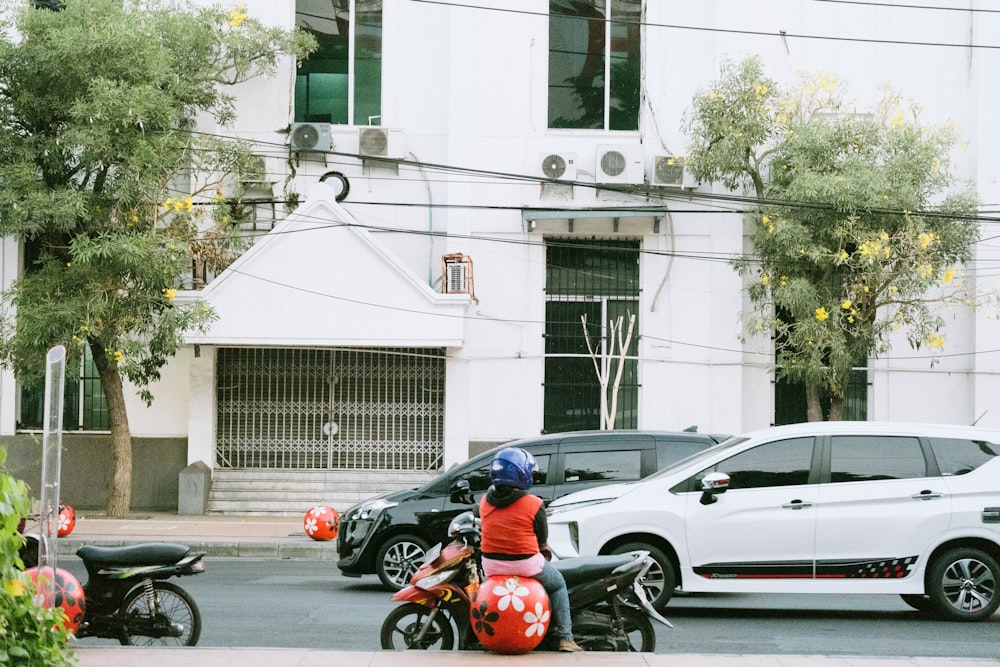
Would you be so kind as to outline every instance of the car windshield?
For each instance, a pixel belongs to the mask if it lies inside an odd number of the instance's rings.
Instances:
[[[695,453],[660,470],[645,479],[651,479],[660,477],[668,474],[679,467],[686,466],[711,457],[718,453],[734,447],[749,439],[745,437],[731,437],[720,443]]]

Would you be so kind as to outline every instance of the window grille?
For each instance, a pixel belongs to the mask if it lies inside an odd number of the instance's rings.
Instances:
[[[622,316],[623,326],[627,327],[629,314],[638,315],[639,277],[639,242],[549,239],[546,243],[546,299],[544,417],[543,427],[546,432],[570,431],[602,428],[600,383],[587,347],[581,316],[586,314],[588,333],[599,357],[599,363],[608,365],[609,378],[614,377],[619,361],[614,354],[608,360],[600,357],[608,342],[608,322]],[[636,428],[638,423],[638,364],[637,357],[639,324],[638,319],[628,351],[617,401],[615,428]],[[609,382],[608,392],[614,391]]]
[[[105,431],[109,429],[109,416],[101,381],[89,349],[84,347],[80,374],[76,378],[67,376],[64,388],[63,426],[64,430],[90,430]],[[37,384],[21,387],[20,416],[18,428],[28,430],[41,430],[44,425],[44,400],[45,396],[44,379]]]
[[[404,348],[356,349],[261,349],[221,348],[217,360],[217,458],[219,467],[281,469],[377,469],[430,470],[441,466],[444,438],[444,352],[440,349]]]

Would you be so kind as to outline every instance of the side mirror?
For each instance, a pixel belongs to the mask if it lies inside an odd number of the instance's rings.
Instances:
[[[706,505],[717,502],[716,495],[723,493],[727,490],[730,482],[730,478],[727,474],[719,472],[713,472],[706,475],[701,482],[702,489],[701,504]]]
[[[471,505],[475,504],[475,498],[471,491],[469,481],[465,479],[459,479],[452,483],[449,490],[450,498],[451,502],[458,504],[464,504]]]

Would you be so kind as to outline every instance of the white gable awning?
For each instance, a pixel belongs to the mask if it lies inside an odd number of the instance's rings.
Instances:
[[[332,200],[315,200],[297,209],[200,292],[178,292],[178,300],[200,300],[210,305],[219,316],[206,333],[191,333],[184,338],[190,344],[289,347],[365,346],[392,347],[458,347],[463,346],[465,313],[471,299],[467,294],[439,294],[422,281],[373,238],[344,207]]]

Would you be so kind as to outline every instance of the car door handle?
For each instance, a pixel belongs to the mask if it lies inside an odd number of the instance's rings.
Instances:
[[[911,495],[911,498],[917,500],[931,500],[943,498],[942,497],[943,494],[935,492],[928,490],[922,490],[920,493]]]
[[[787,509],[798,510],[810,507],[812,506],[812,503],[806,502],[796,499],[789,503],[781,505],[783,509]]]

